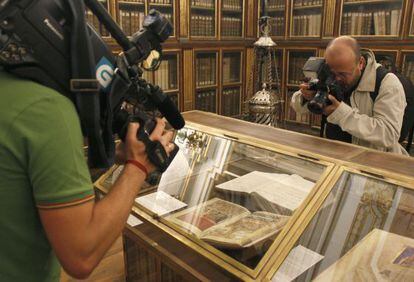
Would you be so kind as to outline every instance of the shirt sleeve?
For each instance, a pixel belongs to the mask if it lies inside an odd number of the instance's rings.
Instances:
[[[83,151],[83,139],[80,126],[80,122],[74,106],[70,100],[59,94],[55,96],[48,96],[34,103],[21,112],[15,122],[15,128],[26,155],[25,162],[21,165],[25,166],[32,189],[34,200],[38,208],[57,208],[79,204],[94,199],[93,187]]]

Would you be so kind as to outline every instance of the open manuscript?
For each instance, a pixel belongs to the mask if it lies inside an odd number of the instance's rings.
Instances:
[[[277,234],[283,227],[288,222],[289,216],[280,215],[263,211],[252,212],[241,206],[218,198],[214,198],[206,202],[179,212],[166,218],[168,220],[172,222],[201,239],[217,247],[233,249],[247,248],[263,241]]]
[[[291,215],[294,210],[299,207],[299,206],[307,196],[315,184],[314,182],[305,179],[298,175],[294,174],[267,173],[258,171],[254,171],[245,175],[220,184],[216,186],[216,190],[226,193],[239,193],[247,195],[257,204],[258,209],[276,213],[279,214]]]

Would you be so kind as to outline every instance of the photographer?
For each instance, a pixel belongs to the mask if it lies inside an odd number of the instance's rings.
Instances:
[[[336,82],[344,90],[343,100],[339,101],[332,95],[328,95],[331,104],[324,107],[323,112],[327,117],[327,122],[325,132],[327,138],[351,143],[376,149],[382,151],[409,155],[398,142],[406,103],[403,87],[397,77],[390,73],[385,76],[381,83],[377,97],[374,102],[369,95],[375,90],[376,76],[376,68],[380,66],[376,63],[374,55],[370,50],[362,53],[360,47],[356,40],[348,36],[342,36],[333,40],[328,44],[325,54],[326,63],[334,76]],[[300,90],[294,93],[290,104],[297,113],[309,113],[307,103],[314,98],[316,92],[309,90],[309,84],[305,83],[300,85]]]

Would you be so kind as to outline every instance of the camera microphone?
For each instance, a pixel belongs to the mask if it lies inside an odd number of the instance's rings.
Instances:
[[[151,95],[148,95],[148,97],[151,101],[151,102],[166,119],[169,123],[174,129],[178,130],[184,127],[185,122],[182,116],[174,103],[168,95],[164,93],[159,86],[154,86],[148,84],[151,89]]]

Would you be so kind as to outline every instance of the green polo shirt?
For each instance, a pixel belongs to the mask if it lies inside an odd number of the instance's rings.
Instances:
[[[81,203],[94,198],[93,187],[83,153],[83,140],[78,117],[74,106],[69,99],[51,89],[29,81],[7,74],[0,69],[0,281],[59,281],[60,266],[43,230],[37,209],[48,208],[60,208]]]

